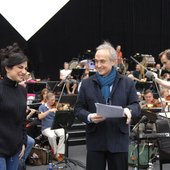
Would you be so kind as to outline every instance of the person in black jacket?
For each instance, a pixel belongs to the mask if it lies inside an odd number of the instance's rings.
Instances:
[[[3,80],[0,80],[0,137],[0,170],[17,170],[18,166],[20,160],[24,154],[25,149],[27,142],[26,128],[25,124],[26,106],[27,97],[26,93],[26,89],[22,86],[17,83],[22,82],[23,78],[27,72],[27,58],[22,51],[19,50],[19,48],[14,48],[13,46],[9,46],[6,50],[1,50],[0,56],[1,62],[1,71],[4,76]]]
[[[83,80],[80,89],[75,106],[74,112],[77,117],[87,124],[86,129],[87,158],[87,170],[105,170],[106,166],[106,161],[108,164],[108,170],[128,170],[128,155],[129,133],[129,125],[132,116],[138,116],[140,113],[140,108],[134,82],[126,76],[122,75],[118,73],[115,68],[116,63],[116,54],[115,50],[109,42],[105,42],[98,47],[95,56],[95,67],[98,73],[88,78]],[[99,113],[96,113],[95,103],[99,103],[109,105],[122,106],[122,116],[115,118],[107,118]]]

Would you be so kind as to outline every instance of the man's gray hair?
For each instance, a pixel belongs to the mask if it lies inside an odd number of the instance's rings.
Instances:
[[[96,49],[98,51],[99,50],[103,50],[104,49],[108,50],[109,54],[110,54],[110,58],[111,60],[115,60],[117,64],[117,57],[116,52],[114,48],[111,44],[112,43],[110,43],[106,41],[104,41],[103,44],[99,45]]]

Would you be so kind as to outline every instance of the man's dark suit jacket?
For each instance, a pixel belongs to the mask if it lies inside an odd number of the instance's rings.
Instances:
[[[96,113],[95,103],[101,103],[105,104],[105,101],[102,95],[100,86],[97,80],[96,75],[94,75],[84,80],[83,79],[80,89],[76,103],[74,112],[77,117],[87,124],[86,129],[86,137],[87,149],[93,151],[100,151],[121,152],[128,152],[129,132],[129,125],[126,124],[126,117],[120,118],[115,118],[107,119],[100,123],[96,124],[88,122],[88,118],[87,118],[90,113]],[[120,74],[117,71],[116,76],[113,84],[110,96],[110,101],[112,105],[121,106],[124,108],[129,108],[132,112],[132,116],[138,116],[140,113],[140,108],[134,82],[129,78]]]

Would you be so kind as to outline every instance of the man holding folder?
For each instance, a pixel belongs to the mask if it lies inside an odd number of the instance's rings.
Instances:
[[[108,165],[108,170],[128,170],[128,153],[129,131],[129,125],[132,116],[138,116],[140,113],[140,108],[134,82],[129,78],[118,73],[115,68],[117,62],[116,60],[117,58],[115,50],[110,43],[106,42],[97,47],[95,56],[95,66],[97,71],[95,75],[91,76],[87,79],[83,80],[82,83],[75,106],[75,110],[74,112],[77,117],[87,124],[86,132],[87,154],[87,170],[105,170],[107,161]],[[104,116],[103,117],[104,113],[96,113],[96,108],[95,103],[107,104],[117,106],[121,106],[123,109],[123,116],[115,118],[108,118]]]

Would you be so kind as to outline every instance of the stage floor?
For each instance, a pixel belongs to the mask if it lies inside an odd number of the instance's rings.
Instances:
[[[69,158],[71,158],[71,159],[79,161],[85,164],[86,160],[86,146],[84,145],[80,145],[76,146],[69,146],[68,155],[69,153]],[[48,170],[48,166],[47,165],[45,166],[27,166],[27,170]],[[154,167],[153,170],[157,170],[161,169],[159,167],[159,161],[156,161],[153,166]],[[163,170],[170,170],[170,164],[164,164],[163,166]],[[71,164],[72,168],[72,170],[82,170],[84,169],[79,166],[72,166]],[[134,170],[134,168],[130,167],[129,166],[129,170]],[[70,170],[71,168],[66,168],[63,170]],[[54,170],[56,169],[58,168],[54,168]]]

